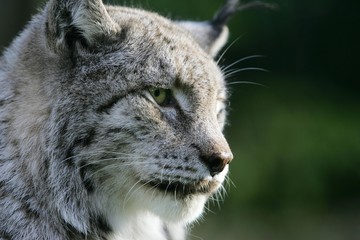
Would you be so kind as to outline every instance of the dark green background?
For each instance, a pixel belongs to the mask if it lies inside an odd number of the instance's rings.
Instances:
[[[235,69],[250,67],[266,68],[270,72],[245,71],[228,80],[231,91],[230,119],[226,134],[235,155],[230,174],[233,184],[228,184],[228,193],[224,203],[209,205],[210,209],[200,224],[195,224],[191,239],[255,240],[260,239],[312,239],[341,240],[360,239],[360,81],[359,77],[360,37],[360,2],[356,0],[343,2],[331,0],[273,0],[280,6],[278,10],[255,9],[242,12],[233,18],[229,25],[231,32],[230,43],[238,39],[219,62],[225,66],[243,57],[260,54],[266,57],[244,61],[236,65]],[[159,12],[174,19],[209,20],[223,1],[195,0],[149,0],[119,1],[111,0],[107,2],[140,7]],[[1,0],[0,17],[0,46],[2,51],[41,4],[41,1]],[[249,81],[265,85],[265,87],[246,84],[230,84],[234,81]]]

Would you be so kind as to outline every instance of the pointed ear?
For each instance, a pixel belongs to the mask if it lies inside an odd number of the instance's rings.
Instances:
[[[238,0],[228,0],[222,8],[216,13],[214,17],[211,21],[203,22],[196,22],[186,21],[178,22],[179,25],[189,31],[194,38],[205,51],[213,57],[215,57],[221,49],[226,43],[228,38],[229,33],[228,29],[226,25],[230,17],[237,11],[238,5]]]
[[[222,48],[226,43],[228,38],[229,33],[228,28],[224,26],[216,28],[208,22],[201,22],[181,21],[183,22],[178,22],[178,26],[179,25],[189,31],[193,37],[203,50],[213,57],[215,57]]]
[[[250,8],[259,7],[263,7],[271,9],[277,8],[272,4],[265,3],[260,1],[255,1],[244,4],[240,4],[238,0],[227,0],[224,6],[216,13],[214,17],[211,21],[203,22],[194,22],[186,21],[178,22],[178,26],[179,25],[189,31],[194,38],[204,50],[212,56],[215,57],[221,49],[226,43],[229,33],[228,29],[226,25],[231,16],[240,11]]]
[[[94,44],[95,40],[99,37],[110,34],[110,33],[115,31],[115,24],[108,14],[101,0],[51,0],[47,6],[47,12],[46,33],[49,46],[56,52],[60,52],[64,50],[73,48],[78,43],[88,47]]]

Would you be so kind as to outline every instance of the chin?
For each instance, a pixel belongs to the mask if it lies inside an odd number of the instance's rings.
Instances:
[[[160,181],[144,179],[136,179],[132,182],[128,181],[127,188],[117,194],[115,198],[112,198],[112,206],[116,206],[119,216],[124,212],[128,216],[132,215],[139,216],[143,214],[149,213],[156,216],[167,223],[186,225],[190,224],[203,215],[205,205],[208,199],[219,190],[223,182],[227,172],[227,168],[224,172],[214,177],[205,177],[201,180],[197,180],[185,183],[173,181],[173,182]]]
[[[203,180],[193,184],[169,183],[148,183],[147,188],[152,190],[152,196],[150,197],[145,189],[141,204],[147,207],[149,211],[158,216],[166,222],[173,223],[190,224],[201,216],[203,212],[205,204],[209,197],[217,191],[221,185],[220,181]]]
[[[159,197],[162,199],[159,201],[154,201],[150,203],[149,210],[151,211],[165,221],[171,223],[190,224],[202,215],[204,208],[206,202],[209,196],[198,194],[200,195],[194,195],[188,196],[184,198],[179,199],[175,199],[174,196],[168,195],[164,197]]]

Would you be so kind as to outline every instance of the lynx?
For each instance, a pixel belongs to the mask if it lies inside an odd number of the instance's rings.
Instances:
[[[227,92],[223,75],[214,58],[226,42],[228,34],[227,22],[238,6],[238,1],[228,0],[212,20],[207,22],[173,21],[144,10],[103,4],[101,0],[50,0],[5,51],[0,62],[0,239],[40,239],[63,240],[68,239],[181,240],[186,238],[187,226],[200,216],[208,199],[221,189],[233,156],[222,132],[225,123]]]

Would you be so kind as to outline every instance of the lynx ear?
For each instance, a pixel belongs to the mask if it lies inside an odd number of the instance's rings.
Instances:
[[[179,25],[189,31],[193,37],[201,47],[204,50],[213,57],[215,57],[221,49],[226,43],[228,38],[229,32],[227,26],[215,27],[209,22],[201,22],[181,21],[183,22],[178,22],[178,26]]]
[[[227,40],[229,32],[226,25],[231,16],[237,12],[246,9],[255,7],[276,8],[276,6],[272,4],[265,3],[260,1],[255,1],[244,4],[240,4],[240,0],[227,0],[224,6],[216,13],[214,17],[211,21],[203,22],[198,22],[184,21],[178,22],[178,26],[179,25],[188,30],[191,34],[204,50],[212,56],[215,57],[221,49],[225,44]]]
[[[115,25],[114,23],[108,14],[101,0],[51,0],[47,6],[47,19],[46,32],[49,46],[56,52],[75,47],[76,42],[86,46],[91,46],[97,38],[115,31]]]
[[[212,56],[215,57],[221,49],[226,43],[228,38],[229,33],[228,29],[226,25],[230,17],[237,11],[238,5],[238,0],[227,0],[224,6],[216,13],[214,17],[211,21],[203,22],[198,22],[186,21],[178,22],[179,25],[189,31],[194,38],[204,50]]]

